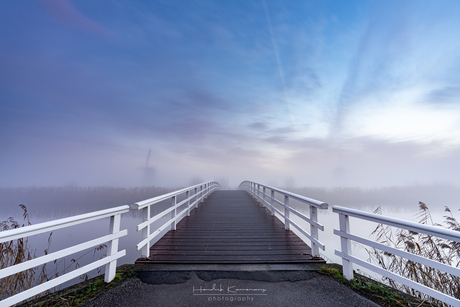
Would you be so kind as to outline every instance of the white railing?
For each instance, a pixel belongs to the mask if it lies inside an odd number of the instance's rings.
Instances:
[[[105,265],[105,282],[109,282],[115,278],[117,260],[126,254],[126,250],[118,251],[118,242],[119,238],[127,235],[127,230],[120,231],[120,226],[121,214],[125,213],[129,211],[129,206],[126,205],[113,208],[47,222],[15,229],[0,232],[0,243],[6,242],[46,232],[50,232],[59,229],[100,219],[110,217],[109,234],[87,242],[64,249],[21,263],[5,268],[0,270],[0,279],[44,264],[67,256],[108,242],[107,247],[107,257],[101,259],[79,268],[41,284],[0,301],[0,306],[9,306],[18,303],[22,301],[77,277],[92,270]]]
[[[143,239],[136,247],[137,251],[141,249],[141,258],[148,258],[150,254],[150,242],[155,239],[158,240],[166,229],[176,230],[176,225],[185,215],[189,216],[192,209],[196,206],[196,207],[211,193],[215,190],[220,188],[220,184],[214,181],[196,185],[176,191],[156,197],[141,201],[131,205],[131,209],[136,210],[142,210],[142,216],[143,222],[137,226],[137,231],[142,230]],[[171,206],[167,209],[151,217],[151,206],[169,199]],[[168,214],[170,214],[170,219],[157,229],[151,232],[151,224],[166,216]],[[178,213],[178,208],[186,205],[185,209]],[[177,200],[181,196],[186,198],[178,203]]]
[[[317,209],[327,209],[329,204],[316,200],[276,188],[250,181],[245,181],[240,184],[239,189],[244,189],[246,190],[265,206],[269,207],[272,215],[276,216],[275,212],[284,218],[285,229],[290,230],[290,224],[311,241],[312,256],[319,256],[319,248],[325,251],[325,245],[319,241],[318,230],[324,231],[324,226],[318,222],[318,214]],[[293,199],[309,206],[310,216],[309,217],[289,206],[289,199]],[[310,224],[310,234],[290,218],[290,213],[292,213]],[[285,208],[283,213],[275,207],[275,203]],[[284,199],[284,202],[280,201],[276,198],[277,194],[281,195]],[[271,194],[266,194],[268,189]]]
[[[460,300],[406,278],[383,269],[356,257],[352,256],[351,249],[351,241],[358,242],[372,247],[436,269],[460,277],[460,269],[394,248],[351,234],[350,233],[349,216],[365,220],[396,227],[419,233],[430,235],[457,242],[460,242],[460,232],[449,230],[443,228],[427,225],[390,217],[386,217],[379,215],[338,206],[333,206],[333,212],[339,213],[339,230],[334,229],[334,234],[341,237],[341,251],[335,250],[335,254],[342,258],[343,272],[346,279],[353,279],[353,263],[355,263],[395,281],[410,287],[415,290],[430,296],[453,306],[460,306]]]

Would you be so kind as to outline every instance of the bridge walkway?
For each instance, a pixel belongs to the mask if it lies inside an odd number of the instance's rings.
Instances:
[[[135,263],[190,264],[268,264],[291,263],[325,262],[322,258],[312,257],[310,247],[290,230],[285,230],[284,225],[279,219],[271,215],[269,210],[263,207],[252,198],[246,191],[238,190],[219,190],[212,193],[197,209],[193,210],[190,215],[177,224],[176,230],[167,232],[161,239],[150,248],[150,257],[146,259],[138,259]]]

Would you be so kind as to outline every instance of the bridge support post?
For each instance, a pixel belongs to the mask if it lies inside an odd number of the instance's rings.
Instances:
[[[310,219],[316,222],[318,222],[318,216],[317,209],[315,206],[311,206],[310,204]],[[310,233],[312,237],[313,238],[317,240],[319,239],[318,236],[318,229],[314,224],[310,224]],[[312,255],[315,256],[319,256],[319,248],[317,244],[312,240],[311,243]]]
[[[143,246],[141,250],[141,258],[147,258],[149,257],[150,249],[150,241],[147,241],[146,245]],[[150,217],[150,206],[148,206],[142,209],[142,216],[143,222],[149,221]],[[150,235],[150,224],[149,224],[142,229],[142,235],[143,239],[147,239]]]
[[[177,211],[176,200],[176,196],[173,196],[171,199],[171,206],[175,209],[171,211],[171,217],[173,220],[172,224],[171,225],[171,230],[176,230],[176,219]]]
[[[285,223],[285,230],[289,230],[290,228],[289,220],[289,215],[290,211],[289,208],[289,198],[286,194],[284,198],[284,202],[285,208],[284,206]]]
[[[104,282],[108,283],[113,280],[116,274],[117,260],[115,260],[110,262],[105,265],[105,273]],[[120,230],[121,217],[120,213],[110,217],[109,233],[112,234],[118,233]],[[107,257],[114,255],[118,252],[118,243],[119,239],[115,239],[107,242]]]
[[[346,279],[349,280],[353,279],[353,267],[352,262],[349,261],[342,257],[343,274]],[[350,233],[349,219],[349,215],[341,214],[340,212],[339,217],[339,223],[340,231],[348,233]],[[343,254],[347,255],[351,255],[351,243],[349,239],[344,237],[341,237],[341,249]]]

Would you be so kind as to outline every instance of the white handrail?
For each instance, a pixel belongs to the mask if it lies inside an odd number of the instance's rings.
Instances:
[[[328,204],[327,203],[303,196],[266,185],[250,181],[243,181],[238,188],[246,190],[265,206],[269,207],[272,215],[276,216],[276,212],[284,219],[285,229],[289,230],[291,225],[294,227],[311,241],[312,256],[319,256],[319,248],[325,251],[325,245],[319,241],[318,234],[318,230],[324,231],[324,226],[318,222],[318,216],[317,209],[328,209]],[[290,199],[294,199],[309,206],[310,210],[310,217],[305,216],[304,214],[290,207],[289,202]],[[310,224],[310,234],[289,217],[291,212]],[[277,192],[284,197],[284,202],[280,201],[274,197]],[[284,213],[279,210],[273,205],[277,204],[284,207]],[[267,189],[270,190],[270,195],[266,193]]]
[[[53,231],[58,229],[75,225],[88,222],[99,219],[112,216],[118,214],[129,212],[125,210],[130,210],[128,205],[121,206],[112,208],[89,213],[79,215],[50,221],[28,226],[0,232],[0,243],[38,234]]]
[[[0,306],[9,306],[20,302],[49,289],[75,278],[105,264],[105,282],[109,282],[113,280],[116,272],[117,260],[126,254],[126,250],[118,251],[118,241],[120,237],[127,235],[127,230],[120,231],[121,214],[129,212],[129,206],[126,205],[113,208],[56,220],[0,232],[0,243],[51,231],[108,217],[110,217],[109,234],[105,236],[57,251],[50,254],[5,268],[0,270],[0,279],[43,264],[93,247],[108,242],[107,247],[107,257],[96,261],[41,284],[0,301]]]
[[[208,196],[215,190],[220,188],[220,184],[216,180],[199,184],[169,193],[145,200],[143,200],[131,205],[131,209],[136,210],[142,210],[142,214],[143,222],[137,225],[137,231],[142,230],[143,240],[137,244],[136,249],[141,251],[141,258],[148,258],[150,255],[150,242],[170,226],[170,230],[176,230],[176,225],[185,215],[189,216],[192,209],[197,206]],[[169,199],[171,202],[171,206],[151,218],[151,206],[160,202]],[[168,213],[172,216],[170,219],[160,227],[151,232],[150,225],[154,222],[167,215]],[[177,204],[177,197],[185,193],[185,199]],[[186,208],[178,213],[177,209],[186,203]]]
[[[460,232],[446,229],[439,227],[421,224],[396,218],[387,217],[376,214],[338,206],[333,206],[333,212],[338,213],[340,230],[335,229],[334,234],[341,237],[341,251],[335,250],[335,254],[342,258],[343,273],[346,279],[350,280],[353,279],[353,263],[358,264],[381,275],[401,283],[429,296],[454,306],[460,306],[460,300],[394,273],[390,272],[356,257],[351,254],[351,241],[358,242],[410,260],[445,272],[460,277],[460,269],[452,266],[441,263],[372,241],[350,233],[350,227],[349,216],[365,220],[396,227],[419,233],[426,234],[457,242],[460,242]]]

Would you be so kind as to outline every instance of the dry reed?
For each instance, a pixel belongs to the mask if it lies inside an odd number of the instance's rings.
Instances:
[[[393,234],[393,230],[390,226],[379,224],[372,233],[380,243],[403,250],[410,253],[458,268],[460,263],[460,244],[457,242],[435,237],[425,234],[415,232],[403,229],[398,229]],[[369,254],[371,262],[375,262],[384,269],[405,277],[431,288],[456,298],[460,300],[460,278],[456,276],[449,274],[390,253],[373,248],[372,250],[367,250]],[[441,306],[448,306],[442,302],[425,295],[407,286],[398,283],[393,280],[384,277],[383,279],[394,288],[401,290],[409,294],[426,300],[434,304]],[[427,205],[423,202],[419,202],[419,212],[417,215],[420,224],[442,226],[433,222],[432,217]],[[454,217],[450,209],[446,205],[445,212],[449,214],[444,217],[447,228],[456,231],[460,231],[460,224]],[[379,206],[374,213],[382,214]]]
[[[46,272],[46,264],[45,264],[39,268],[32,268],[0,279],[0,299],[3,299],[28,289],[45,281],[48,280]],[[32,248],[27,237],[1,243],[0,244],[0,269],[12,266],[36,258],[35,252]],[[11,217],[0,223],[1,231],[5,231],[31,225],[28,212],[26,206],[21,203],[20,207],[22,211],[25,224],[20,225],[18,222]],[[47,254],[51,243],[52,233],[49,234],[48,241],[48,246],[43,253]]]
[[[66,273],[81,266],[78,261],[87,254],[93,252],[93,258],[96,252],[104,249],[107,245],[103,244],[88,251],[76,259],[70,259],[70,264],[66,265],[65,258],[60,260],[56,259],[53,263],[55,267],[52,271],[48,273],[46,263],[38,267],[32,268],[0,279],[0,301],[9,297]],[[8,267],[37,258],[36,253],[29,242],[28,236],[20,239],[0,243],[0,269]],[[24,222],[22,225],[11,217],[0,223],[0,231],[6,231],[26,226],[31,225],[28,212],[26,206],[21,203],[20,207],[22,211]],[[53,231],[48,235],[48,246],[44,251],[44,255],[48,254],[51,244]],[[28,299],[31,300],[50,293],[57,289],[53,288]],[[87,281],[88,274],[84,274],[79,277]],[[63,269],[60,268],[63,263]],[[100,267],[97,272],[100,273]]]

